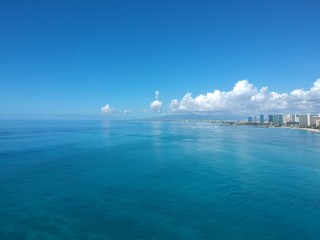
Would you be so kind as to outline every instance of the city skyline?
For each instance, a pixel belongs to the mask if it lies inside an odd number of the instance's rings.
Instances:
[[[283,127],[281,126],[290,127],[309,128],[316,129],[320,129],[320,113],[318,114],[275,114],[273,115],[269,114],[267,120],[264,120],[264,115],[260,115],[259,121],[256,116],[252,117],[253,116],[248,116],[246,123],[249,124],[268,126],[274,126]]]

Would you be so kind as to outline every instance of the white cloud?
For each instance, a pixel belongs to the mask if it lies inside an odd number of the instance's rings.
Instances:
[[[155,100],[158,100],[159,98],[159,91],[157,89],[155,92]]]
[[[316,111],[320,111],[320,79],[318,79],[309,90],[297,89],[294,90],[289,93],[285,93],[269,92],[268,87],[263,87],[259,90],[252,84],[246,80],[242,80],[237,82],[231,91],[227,92],[216,90],[205,95],[201,94],[193,98],[191,93],[186,93],[184,97],[180,100],[174,99],[171,102],[169,109],[173,112],[205,112],[226,111],[236,113],[254,113],[265,112],[288,111],[294,112],[295,111],[308,111],[312,112]]]
[[[123,114],[127,115],[131,112],[129,110],[125,109],[123,112]]]
[[[159,100],[159,94],[160,94],[158,90],[156,90],[155,93],[155,99],[154,101],[150,103],[150,111],[155,112],[162,112],[162,106],[163,102]],[[148,111],[143,111],[146,112]]]
[[[146,109],[142,110],[143,113],[147,113],[148,111],[149,110]]]
[[[112,114],[116,113],[116,109],[111,107],[109,104],[105,104],[107,105],[101,107],[101,112],[107,114]]]
[[[161,112],[162,110],[162,102],[158,100],[156,100],[151,103],[150,104],[150,110],[154,112]]]

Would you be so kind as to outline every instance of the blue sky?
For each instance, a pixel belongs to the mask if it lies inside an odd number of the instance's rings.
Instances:
[[[212,93],[216,89],[226,93],[231,92],[240,80],[248,80],[248,86],[243,82],[239,85],[253,89],[250,97],[257,95],[263,86],[268,86],[268,97],[272,91],[280,94],[289,93],[288,99],[281,97],[276,101],[292,101],[291,90],[303,88],[308,97],[304,100],[302,92],[295,101],[299,102],[306,101],[311,107],[305,105],[297,109],[288,106],[281,109],[274,109],[265,103],[258,111],[289,111],[293,110],[320,111],[316,103],[320,94],[314,84],[320,77],[320,1],[142,1],[132,1],[53,1],[2,1],[0,11],[0,117],[37,117],[57,115],[100,115],[100,108],[108,104],[119,114],[125,109],[129,110],[131,115],[141,115],[141,111],[145,109],[150,113],[150,103],[155,100],[155,90],[160,92],[158,100],[161,104],[161,111],[166,112],[172,110],[172,100],[177,98],[179,106],[175,105],[175,113],[181,110],[196,111],[200,105],[192,101],[200,94]],[[188,92],[192,92],[192,99],[187,104],[179,102]],[[223,110],[230,105],[221,103],[219,111]],[[203,111],[216,111],[210,106]],[[203,101],[212,101],[206,97]]]

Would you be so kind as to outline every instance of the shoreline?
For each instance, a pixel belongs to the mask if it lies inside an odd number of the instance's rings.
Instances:
[[[237,124],[235,125],[242,126],[253,126],[267,128],[283,128],[297,130],[310,131],[308,132],[320,133],[320,129],[308,128],[291,127],[289,126],[273,126],[259,125],[255,125],[241,124]]]
[[[284,127],[290,129],[294,129],[308,131],[318,133],[320,133],[320,130],[319,129],[305,128],[300,128],[288,127]]]

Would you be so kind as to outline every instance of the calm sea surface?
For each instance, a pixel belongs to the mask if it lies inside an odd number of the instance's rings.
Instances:
[[[98,121],[0,121],[0,240],[59,239],[84,240],[97,239],[224,239],[229,240],[274,239],[293,240],[320,239],[320,134],[299,130],[262,128],[238,126],[223,126],[207,123],[173,122]]]

